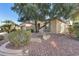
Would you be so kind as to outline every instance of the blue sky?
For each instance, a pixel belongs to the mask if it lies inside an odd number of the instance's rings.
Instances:
[[[13,3],[0,3],[0,26],[2,23],[1,22],[5,20],[11,20],[17,23],[19,22],[17,21],[18,19],[18,15],[14,12],[11,10],[11,8],[13,5]]]

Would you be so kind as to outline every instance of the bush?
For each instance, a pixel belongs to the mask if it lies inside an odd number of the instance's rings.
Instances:
[[[69,30],[69,34],[73,34],[74,32],[74,28],[71,24],[68,29]]]
[[[79,31],[76,31],[75,33],[77,38],[79,38]]]
[[[28,43],[30,38],[31,32],[28,30],[24,31],[26,30],[17,30],[19,31],[14,31],[10,33],[9,34],[9,39],[10,43],[14,45],[16,47],[24,46],[28,44],[26,43]]]
[[[79,27],[75,26],[74,29],[75,27],[75,34],[79,39]]]

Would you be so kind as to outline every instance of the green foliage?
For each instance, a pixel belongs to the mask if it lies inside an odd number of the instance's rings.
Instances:
[[[38,4],[34,3],[15,3],[14,6],[13,5],[11,9],[18,14],[19,18],[19,20],[17,21],[24,22],[30,20],[34,20],[35,22],[35,29],[37,33],[39,29],[38,28],[37,23],[38,19],[40,21],[46,21],[44,22],[49,21],[50,21],[55,18],[60,19],[61,19],[62,16],[64,20],[65,19],[71,18],[70,17],[73,11],[73,9],[74,9],[76,8],[72,6],[76,4],[71,5],[73,4],[56,3],[36,3]],[[44,27],[47,25],[46,23]]]
[[[75,32],[76,35],[79,39],[79,30]]]
[[[10,33],[11,31],[16,30],[15,28],[16,24],[12,21],[8,20],[4,21],[3,20],[4,25],[0,26],[1,30],[1,32],[6,32]]]
[[[1,26],[1,31],[6,32],[8,32],[8,34],[11,30],[11,25],[9,24],[5,24]]]
[[[79,23],[74,23],[74,27],[76,36],[79,38]]]
[[[71,34],[71,36],[74,32],[74,28],[71,24],[68,29],[69,30],[69,34]]]
[[[66,3],[68,4],[60,3],[37,3],[39,4],[31,3],[15,3],[13,7],[12,5],[12,10],[18,14],[19,16],[19,21],[23,22],[29,20],[41,20],[46,21],[46,16],[50,18],[48,19],[53,19],[54,17],[59,18],[63,17],[64,19],[68,19],[71,15],[73,11],[77,6],[74,6],[76,7],[73,6],[77,4],[70,4]]]
[[[10,43],[14,45],[16,47],[24,46],[28,44],[26,43],[28,43],[30,39],[31,31],[29,30],[24,31],[26,30],[17,30],[19,31],[14,31],[10,33],[9,34],[9,39]]]
[[[2,21],[2,23],[11,24],[15,24],[13,21],[9,20],[4,20],[6,21]]]
[[[49,11],[50,7],[51,4],[47,3],[48,4],[40,4],[42,3],[36,4],[32,3],[28,4],[24,3],[18,3],[20,4],[16,3],[15,3],[13,7],[12,5],[12,10],[18,14],[19,16],[19,21],[23,22],[29,20],[45,20],[45,16],[49,15]],[[17,7],[18,7],[18,8],[17,9]]]

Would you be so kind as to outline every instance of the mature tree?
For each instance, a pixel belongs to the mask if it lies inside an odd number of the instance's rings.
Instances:
[[[60,19],[61,19],[61,16],[64,20],[65,19],[71,18],[70,17],[72,13],[75,8],[73,5],[74,4],[70,4],[58,3],[60,4],[54,3],[56,4],[52,3],[43,3],[45,4],[41,3],[36,4],[32,3],[28,4],[24,3],[15,3],[13,7],[12,6],[12,10],[16,12],[19,16],[19,21],[24,22],[28,20],[34,20],[35,22],[36,33],[38,31],[37,24],[37,22],[38,20],[45,21],[45,22],[44,26],[40,27],[43,28],[41,27],[47,26],[45,25],[51,21],[51,20],[55,18]]]
[[[12,6],[12,10],[14,10],[17,14],[18,12],[19,17],[19,21],[23,21],[22,22],[29,20],[34,20],[35,22],[36,33],[38,30],[37,25],[37,21],[40,20],[45,20],[45,17],[48,16],[49,11],[48,13],[50,5],[51,4],[32,4],[34,3],[30,4],[26,4],[20,3],[22,4],[14,4],[13,8]]]

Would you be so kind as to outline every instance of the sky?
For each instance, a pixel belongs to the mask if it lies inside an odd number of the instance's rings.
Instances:
[[[11,8],[13,5],[13,3],[0,3],[0,26],[2,23],[2,21],[9,20],[11,20],[18,24],[20,23],[16,20],[18,20],[18,16],[15,12],[11,10]]]

